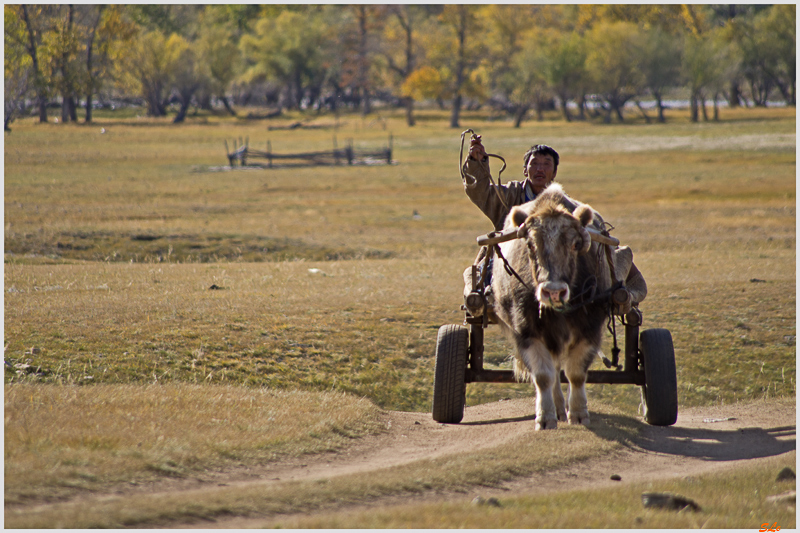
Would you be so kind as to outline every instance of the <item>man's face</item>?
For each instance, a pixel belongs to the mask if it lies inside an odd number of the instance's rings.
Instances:
[[[556,169],[554,160],[552,156],[538,153],[530,158],[524,171],[524,175],[529,178],[532,183],[532,187],[535,194],[539,194],[555,179],[557,170]]]

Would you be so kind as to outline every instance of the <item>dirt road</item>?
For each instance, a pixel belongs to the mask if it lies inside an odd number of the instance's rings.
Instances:
[[[388,497],[374,494],[347,499],[329,499],[320,512],[313,498],[293,507],[301,515],[276,514],[252,518],[225,516],[215,520],[197,519],[179,525],[171,519],[133,522],[145,527],[239,529],[291,525],[294,519],[332,511],[372,509],[416,502],[455,501],[468,502],[480,494],[483,498],[531,495],[690,476],[755,463],[796,451],[796,402],[790,399],[681,410],[676,424],[670,428],[641,425],[626,414],[623,418],[637,427],[624,434],[625,445],[580,462],[561,461],[567,466],[515,478],[492,489],[479,485],[465,491],[463,483],[456,490],[439,489],[413,493],[398,490]],[[211,502],[220,494],[278,495],[300,485],[312,487],[332,481],[385,475],[407,465],[411,473],[425,460],[434,460],[432,465],[461,464],[456,461],[476,451],[481,458],[496,457],[506,444],[532,441],[532,398],[491,403],[467,408],[463,422],[456,425],[434,423],[429,413],[383,412],[386,432],[352,441],[352,445],[334,452],[283,460],[263,466],[246,466],[179,478],[164,478],[153,484],[122,484],[105,491],[85,493],[69,501],[16,506],[5,511],[19,515],[60,517],[81,516],[85,510],[103,514],[103,509],[130,509],[155,501]],[[595,433],[615,416],[592,412]],[[296,481],[313,481],[303,485]]]
[[[646,426],[634,446],[597,459],[572,465],[566,468],[513,481],[498,489],[476,488],[468,493],[395,497],[357,506],[387,505],[434,500],[470,500],[476,496],[541,493],[569,489],[593,488],[616,484],[694,475],[736,466],[796,450],[796,406],[794,401],[772,401],[682,410],[675,426],[666,428]],[[340,452],[269,467],[258,473],[250,471],[247,479],[227,479],[227,483],[282,483],[295,480],[322,479],[359,472],[370,472],[427,458],[435,458],[482,448],[495,447],[528,430],[532,420],[530,400],[513,400],[468,408],[462,423],[458,425],[437,424],[427,413],[388,412],[387,433],[361,440],[352,447]],[[238,528],[263,527],[286,522],[291,516],[283,515],[279,517],[253,519],[233,518],[202,524],[194,523],[185,527]],[[611,481],[613,473],[621,477],[622,481]]]

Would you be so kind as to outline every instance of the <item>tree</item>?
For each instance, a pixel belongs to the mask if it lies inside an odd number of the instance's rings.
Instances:
[[[737,66],[737,59],[730,47],[723,38],[720,31],[716,30],[699,35],[687,34],[684,48],[683,65],[684,75],[689,85],[690,91],[690,117],[693,122],[698,121],[701,110],[705,120],[709,120],[705,106],[707,91],[711,91],[714,97],[715,119],[717,115],[717,107],[716,103],[718,96],[734,74]]]
[[[451,99],[451,110],[450,127],[457,128],[464,96],[469,95],[481,94],[485,87],[481,87],[471,75],[480,63],[484,55],[484,45],[479,37],[482,31],[481,20],[478,16],[478,8],[471,5],[459,5],[447,4],[439,17],[441,25],[439,32],[431,36],[428,58],[431,65],[438,70],[447,87],[447,92]]]
[[[413,83],[405,88],[415,70],[420,52],[417,44],[419,27],[428,17],[428,12],[423,6],[411,5],[392,5],[387,8],[388,19],[384,29],[383,38],[382,56],[391,75],[392,85],[400,88],[401,96],[406,113],[406,121],[409,126],[415,126],[414,109]]]
[[[514,112],[514,127],[520,127],[522,121],[532,106],[536,111],[538,120],[542,120],[544,103],[550,95],[547,89],[546,74],[547,62],[546,51],[540,44],[539,40],[535,38],[529,38],[523,42],[520,50],[511,59],[509,72],[504,77],[504,83],[508,84],[506,90]]]
[[[519,92],[513,94],[521,78],[515,68],[514,62],[521,51],[527,33],[531,32],[531,24],[537,24],[536,31],[540,30],[539,25],[542,6],[510,5],[498,5],[490,4],[480,9],[478,16],[484,21],[484,30],[480,38],[485,44],[485,59],[482,64],[488,71],[489,82],[486,88],[490,92],[492,105],[501,108],[512,115],[517,122],[523,118],[530,105],[520,107]]]
[[[106,83],[114,79],[115,64],[120,61],[123,51],[127,49],[135,36],[137,29],[134,24],[125,18],[125,7],[113,5],[99,5],[97,6],[80,6],[86,10],[85,55],[85,82],[83,88],[85,99],[85,119],[87,123],[92,121],[93,96],[100,92]]]
[[[23,46],[26,52],[31,59],[30,70],[30,75],[38,106],[40,123],[48,122],[47,113],[47,105],[49,94],[48,77],[44,69],[48,58],[43,58],[42,39],[47,30],[46,25],[49,21],[49,17],[54,6],[24,5],[11,6],[10,14],[14,14],[14,19],[19,21],[23,28],[23,33],[14,32],[12,35],[21,39],[19,43]]]
[[[587,83],[586,58],[586,49],[584,40],[576,31],[567,33],[550,33],[549,38],[541,40],[546,43],[543,61],[543,71],[546,82],[551,89],[559,98],[562,114],[568,123],[572,118],[568,110],[568,101],[578,97],[583,97]],[[581,119],[583,116],[583,105],[579,105]]]
[[[52,78],[52,84],[60,92],[62,99],[61,122],[65,123],[71,120],[76,121],[77,97],[81,83],[81,65],[79,59],[81,47],[79,32],[75,22],[75,6],[71,4],[59,8],[65,8],[62,13],[56,13],[52,20],[52,29],[43,35],[42,43],[51,62],[49,70]]]
[[[25,99],[32,86],[31,80],[33,73],[31,58],[23,44],[25,37],[25,29],[18,17],[18,11],[11,6],[5,5],[4,11],[4,131],[10,131],[10,125],[25,108]]]
[[[168,61],[170,65],[172,86],[180,104],[179,110],[172,123],[180,123],[185,119],[193,97],[204,81],[199,73],[195,50],[187,40],[178,34],[172,34],[167,41],[166,46],[169,53]]]
[[[795,32],[796,10],[795,6],[776,6],[760,11],[751,18],[736,17],[730,21],[726,28],[726,35],[738,48],[742,56],[741,69],[742,76],[750,87],[750,93],[756,106],[765,106],[772,90],[777,87],[788,104],[793,106],[793,97],[796,80],[796,53]]]
[[[139,35],[133,44],[131,52],[124,57],[124,61],[119,65],[121,75],[127,82],[128,87],[143,97],[146,103],[148,116],[157,117],[166,116],[167,99],[172,80],[173,56],[167,48],[168,38],[159,30],[153,30]]]
[[[265,18],[258,21],[255,27],[255,33],[243,35],[240,44],[246,66],[243,78],[245,82],[264,81],[274,81],[285,87],[284,104],[289,108],[300,108],[306,89],[312,82],[319,83],[320,72],[323,66],[327,44],[326,26],[318,12],[312,11],[302,14],[291,11],[283,11],[274,18]]]
[[[677,36],[669,33],[657,27],[647,31],[642,32],[638,48],[640,52],[637,59],[637,66],[643,77],[643,84],[651,93],[655,99],[658,111],[658,122],[665,123],[663,102],[662,101],[663,93],[666,88],[679,85],[681,72],[681,42]]]
[[[588,51],[586,63],[593,91],[603,99],[606,112],[606,121],[610,121],[610,113],[615,112],[619,121],[624,122],[622,110],[626,102],[638,94],[643,82],[642,76],[636,66],[638,53],[637,45],[640,40],[639,31],[636,25],[628,22],[600,22],[586,34]]]
[[[215,23],[205,22],[201,27],[196,43],[197,65],[198,73],[201,78],[206,81],[209,94],[218,96],[228,112],[232,115],[236,115],[227,97],[227,90],[236,78],[240,69],[241,59],[240,51],[234,39],[235,32],[228,23]]]
[[[778,88],[787,105],[796,105],[796,6],[790,4],[772,5],[769,10],[756,18],[755,25],[756,33],[764,36],[763,46],[767,49],[763,68],[765,76],[769,77]]]
[[[445,94],[447,86],[441,75],[440,71],[430,66],[425,65],[411,73],[404,83],[401,90],[402,95],[416,100],[435,99],[439,99]]]

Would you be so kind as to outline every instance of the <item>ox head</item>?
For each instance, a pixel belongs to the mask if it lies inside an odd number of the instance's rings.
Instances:
[[[593,209],[587,205],[580,205],[572,215],[562,204],[560,194],[549,194],[545,191],[533,204],[532,210],[516,207],[512,209],[510,216],[514,224],[520,228],[518,234],[526,243],[532,271],[532,277],[536,285],[536,297],[542,308],[552,308],[558,310],[565,308],[570,298],[570,286],[574,286],[574,282],[577,272],[578,256],[589,251],[591,244],[591,238],[586,228],[593,221]]]

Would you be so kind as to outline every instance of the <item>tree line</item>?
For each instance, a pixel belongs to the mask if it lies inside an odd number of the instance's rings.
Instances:
[[[62,122],[77,121],[82,106],[84,122],[92,122],[92,110],[100,100],[142,102],[149,116],[165,116],[173,103],[179,108],[173,122],[182,122],[190,109],[219,109],[235,115],[234,106],[264,106],[278,109],[357,110],[367,115],[378,102],[405,108],[407,124],[415,124],[415,104],[425,100],[450,110],[450,126],[458,127],[461,110],[486,106],[512,117],[516,127],[531,114],[539,120],[546,109],[558,108],[565,121],[602,117],[606,121],[624,121],[623,107],[632,101],[647,120],[664,121],[664,94],[676,88],[688,90],[692,121],[717,119],[719,100],[733,107],[741,105],[766,106],[768,98],[780,98],[788,105],[795,106],[795,5],[210,5],[4,5],[5,9],[5,130],[16,116],[34,112],[46,123],[48,105],[60,105]],[[656,101],[656,116],[650,117],[641,104],[643,97]],[[712,101],[711,119],[705,104]]]

